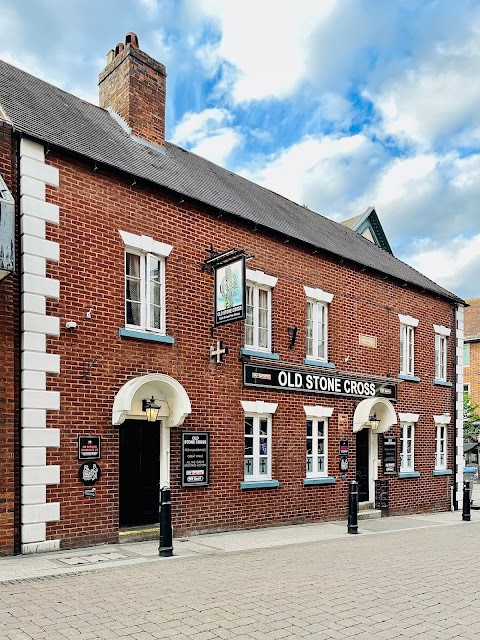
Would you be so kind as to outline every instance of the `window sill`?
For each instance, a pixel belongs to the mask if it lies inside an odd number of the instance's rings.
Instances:
[[[274,353],[270,352],[258,351],[253,349],[245,348],[241,348],[240,353],[244,355],[262,358],[274,360],[279,360],[280,358],[279,354]]]
[[[452,475],[452,470],[448,469],[437,469],[439,470],[434,470],[433,473],[434,476],[439,476]]]
[[[438,379],[434,379],[433,384],[435,385],[448,387],[452,387],[452,382],[439,380]]]
[[[397,379],[406,380],[404,381],[420,382],[420,378],[417,376],[412,376],[403,374],[399,374]]]
[[[240,483],[240,487],[242,490],[249,489],[271,488],[275,488],[279,487],[279,480],[266,480],[264,481],[244,481]]]
[[[335,368],[335,364],[331,362],[325,362],[307,358],[305,358],[303,362],[306,366],[307,365],[324,368]]]
[[[120,337],[132,338],[154,342],[158,342],[170,344],[174,344],[174,338],[170,336],[151,333],[122,328],[120,328],[119,333]]]
[[[398,478],[416,478],[420,477],[420,472],[416,471],[413,471],[409,472],[399,472],[398,474]]]
[[[303,483],[304,486],[311,485],[325,485],[334,484],[337,480],[333,477],[319,477],[317,478],[311,477],[307,478],[304,478]]]

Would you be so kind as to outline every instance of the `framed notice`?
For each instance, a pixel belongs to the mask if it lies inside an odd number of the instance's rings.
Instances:
[[[192,487],[207,486],[209,482],[209,433],[196,431],[190,432],[183,431],[181,435],[181,480],[182,487]]]
[[[83,460],[90,459],[88,460],[96,459],[100,459],[101,455],[101,440],[100,436],[78,436],[78,459]]]
[[[245,256],[242,256],[228,263],[219,265],[214,267],[215,291],[215,311],[214,324],[217,326],[231,322],[245,319],[246,311],[246,265]]]
[[[397,437],[383,436],[383,471],[385,475],[392,474],[397,474],[398,471],[397,466]]]

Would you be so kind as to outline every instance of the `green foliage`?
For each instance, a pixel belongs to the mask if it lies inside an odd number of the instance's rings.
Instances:
[[[480,416],[477,412],[479,405],[475,404],[468,393],[464,392],[464,407],[463,411],[464,423],[464,438],[474,441],[477,441],[477,435],[480,435]]]

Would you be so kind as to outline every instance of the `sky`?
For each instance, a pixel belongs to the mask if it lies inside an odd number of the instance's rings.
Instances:
[[[395,255],[449,290],[466,299],[480,295],[480,0],[113,0],[0,0],[0,58],[88,101],[98,104],[97,76],[106,64],[106,53],[132,31],[138,35],[141,49],[168,67],[166,139],[335,220],[345,220],[374,206]]]

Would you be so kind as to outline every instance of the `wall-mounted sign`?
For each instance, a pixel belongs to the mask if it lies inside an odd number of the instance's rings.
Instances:
[[[87,459],[100,459],[101,455],[101,440],[100,436],[78,436],[78,459],[82,460]]]
[[[78,474],[79,479],[85,484],[89,485],[96,483],[99,478],[100,478],[101,472],[99,465],[95,462],[89,461],[82,464],[79,469]]]
[[[347,414],[338,414],[338,426],[343,428],[344,427],[348,427],[349,423],[349,415]]]
[[[365,346],[371,348],[377,348],[377,337],[375,336],[371,336],[363,334],[359,334],[359,345],[361,346]]]
[[[244,363],[244,386],[320,394],[340,395],[365,398],[380,397],[392,400],[397,400],[397,387],[396,383],[349,377],[338,376],[334,374],[318,373],[311,371],[291,369],[270,365],[257,365],[249,363]]]
[[[245,284],[246,276],[246,262],[245,257],[243,255],[232,261],[214,266],[215,294],[215,313],[214,324],[216,326],[239,320],[245,319],[246,309],[246,288]]]
[[[85,487],[84,490],[84,497],[90,498],[95,497],[96,497],[96,487]]]
[[[397,474],[397,437],[383,436],[383,468],[384,474]]]
[[[339,443],[339,455],[342,456],[348,456],[349,452],[349,444],[348,440],[340,440]]]
[[[340,471],[344,473],[347,471],[348,471],[349,465],[348,458],[346,457],[341,457],[339,461],[339,467]]]
[[[206,486],[209,482],[209,432],[187,432],[183,431],[181,435],[181,454],[182,468],[181,473],[182,487]]]

